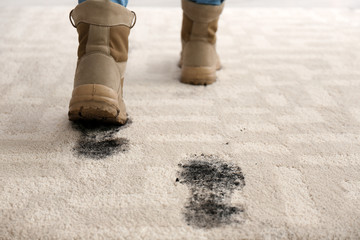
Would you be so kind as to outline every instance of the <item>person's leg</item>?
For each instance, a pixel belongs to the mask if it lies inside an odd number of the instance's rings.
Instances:
[[[216,51],[216,34],[218,26],[218,21],[224,7],[224,1],[220,0],[182,0],[183,16],[183,21],[181,34],[182,44],[182,50],[180,63],[181,71],[181,82],[190,84],[201,85],[205,85],[210,84],[216,81],[216,71],[220,69],[221,67],[220,61]]]
[[[122,6],[126,7],[128,3],[128,0],[109,0],[115,3],[121,4]],[[84,2],[87,0],[78,0],[78,2],[79,4]]]
[[[126,109],[123,97],[123,88],[126,65],[128,57],[128,37],[131,29],[135,22],[135,13],[130,11],[122,5],[106,0],[87,0],[78,5],[72,10],[70,15],[73,26],[76,27],[79,37],[78,58],[74,81],[74,88],[69,106],[69,119],[73,121],[82,120],[95,120],[120,124],[126,123],[127,119]]]
[[[223,0],[191,0],[191,1],[199,4],[214,5],[220,5],[225,1]]]

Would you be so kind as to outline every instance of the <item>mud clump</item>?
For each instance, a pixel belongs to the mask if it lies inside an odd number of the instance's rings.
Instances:
[[[182,171],[179,171],[177,181],[188,186],[190,190],[191,194],[185,207],[184,215],[187,223],[195,227],[202,228],[210,228],[219,227],[230,224],[234,222],[238,222],[242,218],[241,214],[245,209],[241,206],[231,206],[231,199],[232,195],[235,190],[242,190],[245,185],[245,179],[240,167],[225,162],[215,156],[202,154],[198,156],[195,155],[184,164],[178,164]]]
[[[96,121],[87,121],[77,122],[73,124],[73,128],[81,133],[81,135],[73,149],[76,156],[81,157],[100,160],[118,153],[123,152],[127,152],[129,149],[129,140],[125,138],[121,138],[117,137],[118,132],[123,129],[129,126],[133,122],[129,119],[128,122],[122,126],[112,125],[106,125]]]

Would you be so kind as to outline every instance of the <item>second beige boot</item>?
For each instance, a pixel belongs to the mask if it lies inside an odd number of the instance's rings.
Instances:
[[[123,89],[124,77],[128,55],[128,36],[135,20],[135,14],[119,4],[111,2],[110,0],[88,0],[78,5],[71,13],[71,16],[74,21],[73,25],[76,27],[79,35],[78,59],[74,82],[74,88],[69,107],[69,119],[73,121],[80,120],[95,120],[120,124],[126,123],[127,119],[125,104],[123,98]]]
[[[219,6],[198,4],[187,0],[182,0],[183,15],[182,32],[181,30],[182,46],[181,59],[179,64],[182,69],[181,72],[181,82],[190,84],[201,85],[205,85],[210,84],[216,81],[216,71],[220,69],[221,67],[220,61],[216,51],[216,34],[218,27],[218,21],[224,7],[224,2]]]

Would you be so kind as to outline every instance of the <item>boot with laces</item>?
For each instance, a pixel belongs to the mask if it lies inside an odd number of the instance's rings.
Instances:
[[[74,82],[74,87],[69,107],[69,119],[73,121],[80,120],[95,120],[120,124],[126,123],[127,119],[126,109],[123,97],[123,91],[124,77],[128,55],[128,37],[131,29],[135,23],[136,19],[135,14],[119,4],[111,2],[110,0],[87,0],[76,7],[70,14],[70,19],[74,27],[76,27],[79,36],[78,59]]]
[[[216,51],[216,34],[218,27],[218,21],[224,7],[224,3],[218,6],[199,4],[186,0],[182,0],[183,16],[183,21],[181,34],[182,42],[182,46],[181,59],[179,64],[182,69],[181,72],[181,82],[190,84],[201,85],[205,85],[210,84],[216,81],[216,71],[220,69],[221,67],[220,61]]]

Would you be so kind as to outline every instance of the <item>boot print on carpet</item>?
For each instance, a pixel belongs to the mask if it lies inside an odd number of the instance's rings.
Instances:
[[[110,125],[105,125],[98,122],[93,121],[89,121],[79,122],[73,123],[73,128],[80,132],[81,135],[73,149],[74,153],[77,157],[83,157],[91,159],[100,160],[118,153],[123,153],[129,151],[129,140],[125,138],[120,138],[116,137],[117,133],[121,130],[131,125],[132,121],[130,118],[125,125],[120,126]]]
[[[225,162],[215,156],[202,154],[201,156],[193,155],[188,162],[184,164],[179,164],[180,169],[176,182],[188,185],[191,195],[185,207],[184,216],[187,223],[192,226],[200,228],[212,228],[219,227],[233,223],[241,223],[244,219],[244,210],[243,206],[233,206],[231,203],[231,197],[235,190],[242,190],[245,185],[245,181],[244,176],[240,167]]]

